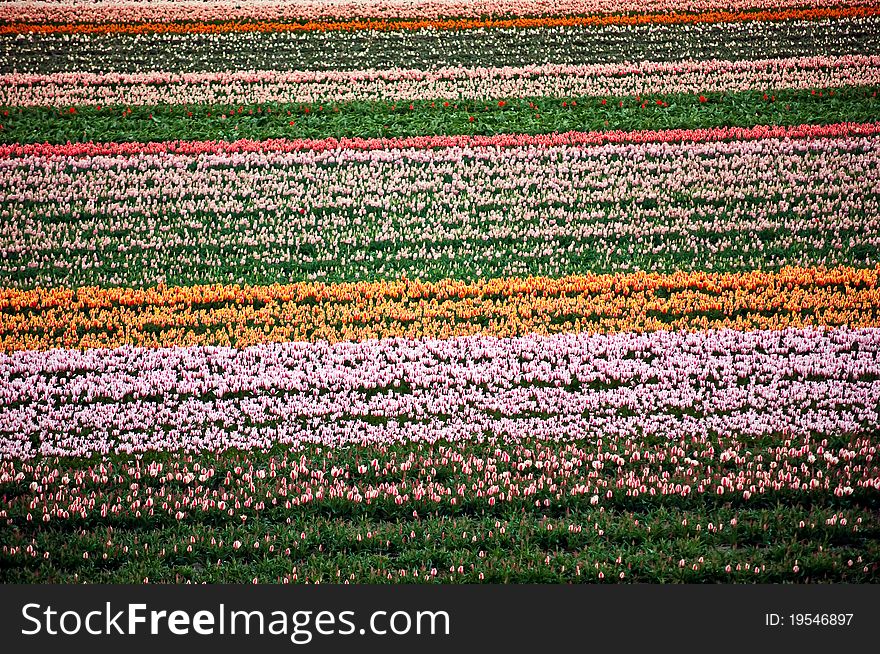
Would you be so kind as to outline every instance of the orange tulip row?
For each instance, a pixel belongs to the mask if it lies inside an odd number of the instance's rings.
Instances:
[[[778,272],[720,273],[699,272],[614,274],[567,277],[426,282],[407,280],[334,284],[316,283],[262,286],[212,285],[187,287],[0,290],[0,351],[109,347],[129,345],[155,347],[197,345],[248,345],[295,340],[359,340],[400,336],[445,338],[466,335],[514,336],[529,333],[648,331],[668,329],[700,330],[720,328],[769,329],[814,325],[863,327],[880,326],[880,268],[862,269],[787,268]]]
[[[718,23],[790,20],[814,20],[874,16],[880,14],[880,7],[847,7],[785,9],[757,11],[725,11],[627,14],[496,19],[492,18],[474,19],[467,18],[430,20],[388,20],[366,19],[346,21],[325,21],[283,22],[277,21],[177,22],[89,23],[36,23],[17,22],[0,25],[0,34],[37,33],[78,33],[82,34],[199,33],[323,31],[447,29],[521,28],[625,25]]]

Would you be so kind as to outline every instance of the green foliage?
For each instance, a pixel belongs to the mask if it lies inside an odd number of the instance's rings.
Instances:
[[[39,478],[54,468],[73,478],[78,471],[87,473],[79,491],[96,502],[90,514],[43,522],[30,502],[41,495],[26,478],[2,484],[0,498],[7,513],[0,527],[0,581],[36,583],[75,582],[115,583],[166,582],[278,582],[286,579],[301,582],[479,582],[572,583],[601,581],[634,582],[880,582],[880,499],[875,492],[861,491],[839,498],[827,492],[776,491],[755,495],[747,501],[737,493],[631,497],[619,492],[594,504],[590,496],[566,493],[557,499],[549,489],[491,504],[469,492],[457,503],[408,500],[400,504],[385,496],[368,503],[327,497],[290,508],[266,498],[266,489],[275,489],[294,464],[330,474],[334,466],[354,471],[360,463],[378,462],[353,478],[354,484],[402,483],[406,477],[425,480],[424,470],[401,471],[394,465],[422,452],[434,453],[436,469],[433,479],[452,487],[475,482],[472,474],[453,462],[436,461],[445,451],[487,457],[506,447],[489,441],[428,446],[410,443],[389,447],[325,448],[313,445],[297,452],[278,445],[270,451],[227,451],[221,454],[150,453],[133,459],[120,456],[92,460],[38,459]],[[264,499],[265,507],[243,504],[233,511],[191,508],[182,519],[158,506],[166,498],[192,492]],[[156,502],[155,515],[136,517],[131,510],[100,516],[99,506],[133,494],[130,472],[136,464],[143,473],[137,484],[142,500],[150,489]],[[215,474],[204,481],[181,481],[172,471],[196,465]],[[776,439],[749,444],[771,457]],[[546,444],[560,459],[566,456],[563,444]],[[151,476],[146,471],[151,464],[163,464],[163,471]],[[108,472],[106,480],[92,476],[103,463]],[[277,480],[259,473],[277,469]]]
[[[712,128],[726,126],[819,124],[841,122],[868,122],[880,119],[877,87],[855,87],[838,89],[774,91],[770,96],[761,91],[707,94],[700,96],[687,94],[634,97],[528,98],[499,100],[449,102],[445,107],[443,101],[358,102],[315,104],[272,104],[253,106],[194,106],[172,105],[124,107],[68,107],[58,108],[36,107],[7,109],[0,135],[1,143],[47,142],[57,144],[86,141],[141,142],[176,140],[221,140],[286,138],[369,137],[517,133],[536,134],[572,131]]]

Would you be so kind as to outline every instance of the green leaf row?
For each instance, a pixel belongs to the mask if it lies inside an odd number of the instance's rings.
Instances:
[[[745,500],[741,493],[627,497],[622,491],[594,503],[589,495],[555,494],[547,485],[535,494],[492,503],[469,488],[481,472],[464,469],[457,458],[439,459],[451,451],[485,460],[512,446],[486,442],[453,446],[408,444],[328,450],[317,446],[295,451],[279,446],[267,451],[191,454],[159,452],[131,458],[116,455],[94,460],[43,458],[3,470],[16,473],[0,486],[4,520],[0,524],[0,582],[54,583],[59,582],[137,583],[152,582],[341,582],[345,580],[364,583],[487,582],[557,583],[562,582],[880,582],[880,526],[877,493],[863,489],[842,498],[828,492],[770,491]],[[358,475],[347,484],[398,484],[429,473],[451,487],[462,484],[470,489],[455,503],[379,498],[369,503],[325,496],[288,509],[279,490],[293,478],[292,470],[301,465],[302,480],[320,469],[328,476],[341,468]],[[42,521],[41,508],[77,495],[89,513]],[[174,517],[176,498],[201,496],[227,498],[230,509],[188,507],[184,517]],[[510,452],[517,459],[554,453],[565,460],[564,445],[534,443]],[[773,459],[778,438],[749,444]],[[420,471],[420,456],[435,453],[431,471]],[[101,514],[100,508],[121,499],[123,511]],[[831,437],[829,449],[850,442],[844,436]],[[126,506],[139,497],[141,514]],[[149,496],[155,503],[150,516],[144,502]],[[414,468],[401,470],[401,463],[413,460]]]
[[[38,107],[0,109],[0,143],[143,142],[174,140],[259,140],[277,138],[401,137],[427,135],[490,135],[504,133],[536,134],[573,131],[691,129],[731,126],[826,124],[841,122],[869,122],[880,120],[880,103],[875,86],[816,90],[752,91],[698,95],[680,94],[617,97],[547,98],[513,98],[480,102],[467,101],[361,102],[314,104],[275,104],[240,106],[172,105],[121,107]]]

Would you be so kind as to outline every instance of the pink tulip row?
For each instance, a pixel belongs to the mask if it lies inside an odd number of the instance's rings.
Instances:
[[[1,270],[8,279],[43,285],[148,285],[189,278],[195,271],[218,270],[278,277],[274,270],[318,263],[307,279],[329,279],[340,270],[354,279],[397,276],[403,269],[410,277],[456,277],[463,258],[474,277],[570,274],[571,261],[589,257],[602,271],[617,272],[684,258],[696,269],[748,269],[786,265],[852,264],[849,250],[857,244],[875,248],[859,263],[873,266],[880,243],[880,199],[875,191],[880,174],[880,137],[865,137],[689,143],[612,144],[597,146],[525,146],[395,150],[251,151],[187,155],[170,153],[81,157],[22,156],[5,160],[0,170]],[[206,281],[240,281],[234,277]]]
[[[569,533],[591,532],[598,538],[606,534],[605,508],[626,497],[720,497],[732,502],[757,501],[780,491],[816,498],[843,497],[877,490],[880,473],[877,443],[860,437],[845,446],[831,445],[827,439],[782,437],[776,447],[745,447],[725,434],[713,443],[664,439],[649,446],[639,440],[614,435],[596,444],[558,443],[536,440],[497,443],[464,450],[441,442],[398,451],[380,446],[361,458],[336,456],[332,447],[304,453],[288,451],[276,456],[253,457],[236,465],[177,453],[165,461],[103,461],[87,466],[65,466],[65,462],[0,460],[0,484],[14,483],[28,491],[16,498],[15,517],[21,528],[28,521],[32,527],[97,516],[110,519],[170,516],[179,520],[221,514],[245,519],[268,509],[331,503],[371,504],[390,501],[420,511],[472,503],[494,506],[525,500],[543,508],[575,496],[586,498],[595,509],[595,522],[586,525],[554,525]],[[704,522],[691,518],[667,527],[695,538],[737,531],[737,517],[721,522]],[[860,510],[836,510],[824,523],[845,533],[859,533],[871,518]],[[379,535],[366,529],[355,540],[366,542]],[[806,537],[816,525],[802,522],[797,526]],[[460,533],[435,534],[439,538],[472,538]],[[0,519],[8,517],[5,509],[0,509]],[[226,545],[239,550],[241,542]],[[545,529],[555,528],[551,519]],[[307,540],[304,531],[297,540]],[[21,499],[31,500],[22,508]]]
[[[781,69],[845,68],[880,64],[880,56],[847,55],[842,57],[815,56],[794,58],[728,61],[724,60],[620,63],[570,65],[564,64],[546,64],[515,67],[446,67],[429,70],[396,68],[347,71],[224,71],[205,73],[184,72],[112,73],[99,74],[76,72],[43,75],[15,73],[4,75],[0,83],[12,86],[29,86],[45,84],[88,86],[186,84],[198,85],[243,83],[248,84],[277,82],[286,84],[423,81],[439,81],[463,79],[510,79],[550,76],[619,77],[630,75],[674,74],[679,75],[698,73],[717,75],[729,72],[750,72]]]
[[[359,101],[453,99],[487,99],[546,96],[555,97],[716,92],[758,89],[800,89],[880,84],[880,56],[847,55],[842,57],[804,57],[753,61],[649,62],[634,64],[554,65],[494,68],[446,68],[429,71],[398,69],[354,71],[170,73],[106,74],[77,73],[33,74],[7,74],[0,77],[0,106],[141,105],[164,104],[237,104],[285,102]]]
[[[876,6],[876,0],[554,0],[299,0],[293,3],[274,0],[221,0],[209,2],[196,2],[192,0],[165,0],[144,2],[117,0],[100,0],[86,3],[69,0],[50,0],[46,1],[6,2],[0,3],[0,20],[41,23],[46,22],[130,22],[195,20],[202,21],[233,20],[317,20],[322,19],[349,20],[353,18],[391,19],[399,18],[432,19],[447,17],[465,17],[548,16],[655,12],[701,12],[721,9],[734,10],[869,6]]]
[[[785,438],[802,445],[818,438],[844,438],[855,444],[837,452],[812,452],[827,465],[842,466],[877,449],[871,438],[880,424],[880,329],[660,332],[641,334],[528,336],[517,338],[389,339],[331,344],[296,342],[244,348],[202,347],[147,349],[25,351],[0,356],[0,459],[178,450],[219,452],[228,448],[268,448],[275,444],[341,446],[417,442],[533,439],[590,442],[587,464],[597,469],[627,463],[619,454],[602,454],[593,444],[662,439],[668,449],[689,443],[678,455],[684,462],[700,459],[699,449],[717,463],[752,455],[742,452],[743,441]],[[880,487],[880,477],[862,478],[851,468],[847,485]],[[748,468],[739,465],[727,472],[723,488]]]
[[[83,157],[175,154],[190,155],[260,152],[281,152],[343,150],[401,150],[447,148],[485,148],[586,146],[612,144],[665,142],[672,143],[767,139],[838,138],[876,135],[880,132],[880,122],[868,123],[839,123],[823,125],[808,124],[791,126],[761,125],[750,127],[725,127],[698,129],[639,130],[631,131],[618,130],[583,132],[575,131],[545,134],[447,135],[384,138],[332,137],[321,139],[272,139],[261,141],[244,139],[228,141],[98,142],[91,141],[61,144],[38,143],[20,144],[0,144],[0,158],[31,157]]]

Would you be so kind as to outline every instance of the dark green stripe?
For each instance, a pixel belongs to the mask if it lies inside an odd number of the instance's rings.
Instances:
[[[111,72],[133,73],[155,71],[184,72],[210,72],[220,70],[345,70],[401,68],[430,69],[455,66],[523,66],[545,64],[596,64],[628,61],[747,60],[783,57],[865,55],[880,52],[880,18],[858,18],[820,21],[763,22],[544,28],[535,29],[356,31],[200,34],[90,35],[31,35],[24,39],[11,35],[0,37],[0,73]]]
[[[0,554],[0,582],[104,582],[123,583],[193,581],[224,582],[276,582],[297,567],[297,581],[339,582],[355,574],[355,581],[377,583],[412,582],[411,572],[438,569],[437,581],[449,581],[449,567],[465,566],[455,581],[477,581],[481,570],[487,582],[596,582],[598,561],[607,581],[618,581],[622,569],[628,582],[713,582],[880,581],[876,562],[880,556],[880,528],[877,493],[858,490],[850,497],[836,498],[828,493],[767,492],[744,502],[741,494],[627,498],[621,491],[591,507],[589,495],[556,497],[546,486],[535,495],[489,506],[484,498],[473,498],[472,478],[457,465],[436,463],[433,478],[451,489],[462,483],[469,490],[457,505],[416,502],[400,505],[383,498],[368,505],[327,499],[293,509],[268,504],[264,510],[238,509],[234,518],[221,511],[193,512],[181,521],[157,508],[156,516],[136,518],[130,513],[100,517],[100,503],[131,494],[132,477],[124,472],[126,458],[110,457],[109,483],[89,483],[84,490],[97,493],[90,517],[41,522],[41,512],[28,506],[36,494],[27,487],[32,480],[42,483],[39,475],[0,485],[7,516],[0,526],[0,540],[9,547],[36,547],[37,556]],[[139,461],[141,471],[158,458],[170,472],[176,463],[215,469],[215,475],[202,484],[223,491],[247,487],[234,467],[267,471],[273,457],[283,477],[282,459],[298,460],[301,454],[329,476],[331,465],[353,468],[377,458],[381,467],[393,457],[398,462],[430,452],[439,460],[441,446],[481,457],[496,457],[496,446],[511,452],[510,444],[399,444],[390,452],[368,447],[334,450],[332,461],[318,447],[295,452],[279,447],[275,451],[196,455],[146,454]],[[138,482],[142,502],[149,487],[160,506],[159,488],[180,494],[183,482],[170,482],[144,474]],[[268,475],[262,480],[254,476],[254,502],[266,501],[265,491],[280,483]],[[86,462],[48,459],[39,462],[63,473]],[[754,449],[772,461],[776,439]],[[829,520],[842,512],[851,524],[862,518],[857,530]],[[557,443],[530,443],[531,448],[561,450]],[[414,468],[406,479],[425,478],[427,473]],[[389,474],[384,479],[403,484],[402,477]],[[228,490],[224,481],[228,470],[234,480]],[[755,575],[753,567],[765,565],[765,571]],[[689,566],[704,557],[696,572]],[[235,540],[242,541],[240,550],[230,547]],[[363,478],[376,482],[371,469]],[[569,531],[568,525],[581,526],[581,531]],[[709,522],[722,530],[709,532]],[[689,565],[677,566],[682,557]]]
[[[652,95],[639,99],[632,97],[609,97],[603,106],[601,98],[557,98],[507,99],[502,107],[497,100],[444,105],[443,100],[408,103],[364,102],[318,105],[266,105],[237,107],[164,105],[132,107],[128,115],[119,107],[108,108],[78,107],[73,114],[68,108],[12,108],[2,119],[1,143],[131,142],[178,140],[221,140],[285,138],[368,137],[517,133],[535,134],[572,131],[713,128],[727,126],[822,124],[841,122],[871,122],[880,119],[880,102],[877,97],[878,87],[852,87],[814,93],[808,90],[777,91],[765,100],[763,91],[707,94],[704,102],[696,95]]]

